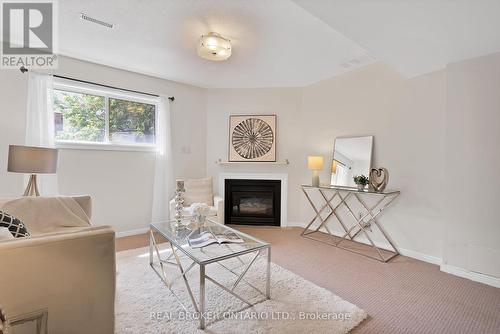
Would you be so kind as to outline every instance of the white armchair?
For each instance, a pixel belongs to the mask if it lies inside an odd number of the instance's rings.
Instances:
[[[189,208],[193,203],[206,203],[210,208],[209,216],[216,216],[216,221],[224,225],[224,201],[222,197],[213,195],[212,177],[209,178],[201,179],[188,179],[184,180],[185,194],[184,199],[185,197],[183,215],[188,216],[192,215]],[[175,199],[170,200],[170,219],[173,220],[175,216]]]

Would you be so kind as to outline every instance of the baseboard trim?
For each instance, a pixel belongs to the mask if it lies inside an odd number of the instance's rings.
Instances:
[[[440,267],[440,270],[447,273],[464,278],[481,283],[495,287],[500,289],[500,278],[495,277],[475,272],[470,271],[466,269],[446,264],[442,264]]]
[[[296,222],[291,222],[289,221],[286,223],[287,224],[281,227],[300,227],[304,228],[306,226],[302,223]]]
[[[302,222],[300,222],[288,221],[286,225],[284,226],[289,227],[300,227],[305,228],[306,226],[306,224]]]
[[[399,248],[399,251],[401,255],[419,260],[425,262],[437,265],[441,265],[442,264],[442,260],[441,258],[426,254],[407,249]]]
[[[407,249],[399,248],[400,255],[412,258],[429,263],[437,265],[442,265],[442,259],[438,257],[433,256]],[[299,222],[288,222],[287,227],[298,227],[305,228],[306,224]],[[375,241],[375,244],[379,247],[387,249],[391,249],[391,245],[387,243],[383,243]],[[369,244],[369,240],[365,237],[361,236],[357,240],[365,244]],[[336,235],[339,236],[341,235]]]
[[[453,266],[441,263],[443,262],[442,258],[430,255],[407,249],[402,248],[398,248],[401,255],[419,260],[421,261],[440,266],[440,271],[450,274],[495,287],[500,289],[500,278],[495,277],[475,272],[470,271],[463,268]],[[300,223],[289,223],[287,226],[305,227],[305,225]],[[380,244],[382,243],[375,242],[378,247],[387,248],[388,245]],[[366,243],[368,243],[368,239],[360,237],[359,241]]]
[[[124,231],[118,232],[116,233],[116,237],[118,238],[130,236],[147,233],[149,231],[149,227],[144,227],[146,228],[142,228]]]

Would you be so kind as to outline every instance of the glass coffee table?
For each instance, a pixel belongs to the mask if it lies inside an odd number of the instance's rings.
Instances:
[[[182,279],[195,311],[199,316],[200,329],[205,329],[205,298],[206,280],[250,306],[249,307],[270,298],[270,277],[271,249],[270,244],[207,218],[202,228],[186,219],[183,223],[187,228],[177,230],[175,221],[158,222],[150,224],[150,240],[149,251],[150,265],[184,309],[189,312],[188,307],[172,289],[173,282],[177,279]],[[233,232],[244,242],[238,243],[211,244],[204,247],[192,248],[188,242],[188,236],[207,231],[218,235]],[[265,292],[261,291],[245,279],[246,274],[257,259],[262,254],[267,256]],[[225,286],[212,277],[206,274],[206,265],[217,264],[234,275],[235,279],[230,287]],[[251,303],[233,291],[242,281],[265,297],[262,301]],[[199,266],[199,301],[193,294],[187,274],[194,266]],[[170,255],[162,257],[159,248],[158,235],[167,240],[171,251]],[[241,264],[241,270],[237,271],[227,266],[222,262],[229,259],[237,259]],[[166,266],[176,266],[180,273],[175,277],[167,277]],[[240,256],[251,253],[251,261],[244,261]],[[181,257],[188,259],[187,264],[181,262]]]

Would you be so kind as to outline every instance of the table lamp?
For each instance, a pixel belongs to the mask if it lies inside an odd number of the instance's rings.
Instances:
[[[39,196],[39,193],[37,185],[37,174],[55,174],[57,170],[58,150],[51,148],[37,147],[14,145],[9,145],[8,168],[6,169],[10,172],[23,173],[31,173],[29,181],[23,196]]]
[[[313,171],[312,178],[312,186],[318,187],[320,183],[319,174],[319,170],[322,170],[324,167],[324,161],[323,156],[309,156],[308,159],[308,169]]]

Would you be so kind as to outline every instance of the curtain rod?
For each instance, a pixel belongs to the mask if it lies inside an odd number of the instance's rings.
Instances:
[[[59,75],[52,75],[55,77],[69,80],[77,82],[95,85],[107,88],[116,89],[129,92],[134,93],[156,97],[160,96],[156,94],[147,93],[139,91],[128,89],[113,86],[82,80],[73,78]],[[19,70],[23,73],[28,72],[28,69],[23,66]],[[174,95],[168,98],[172,103],[175,99]]]

